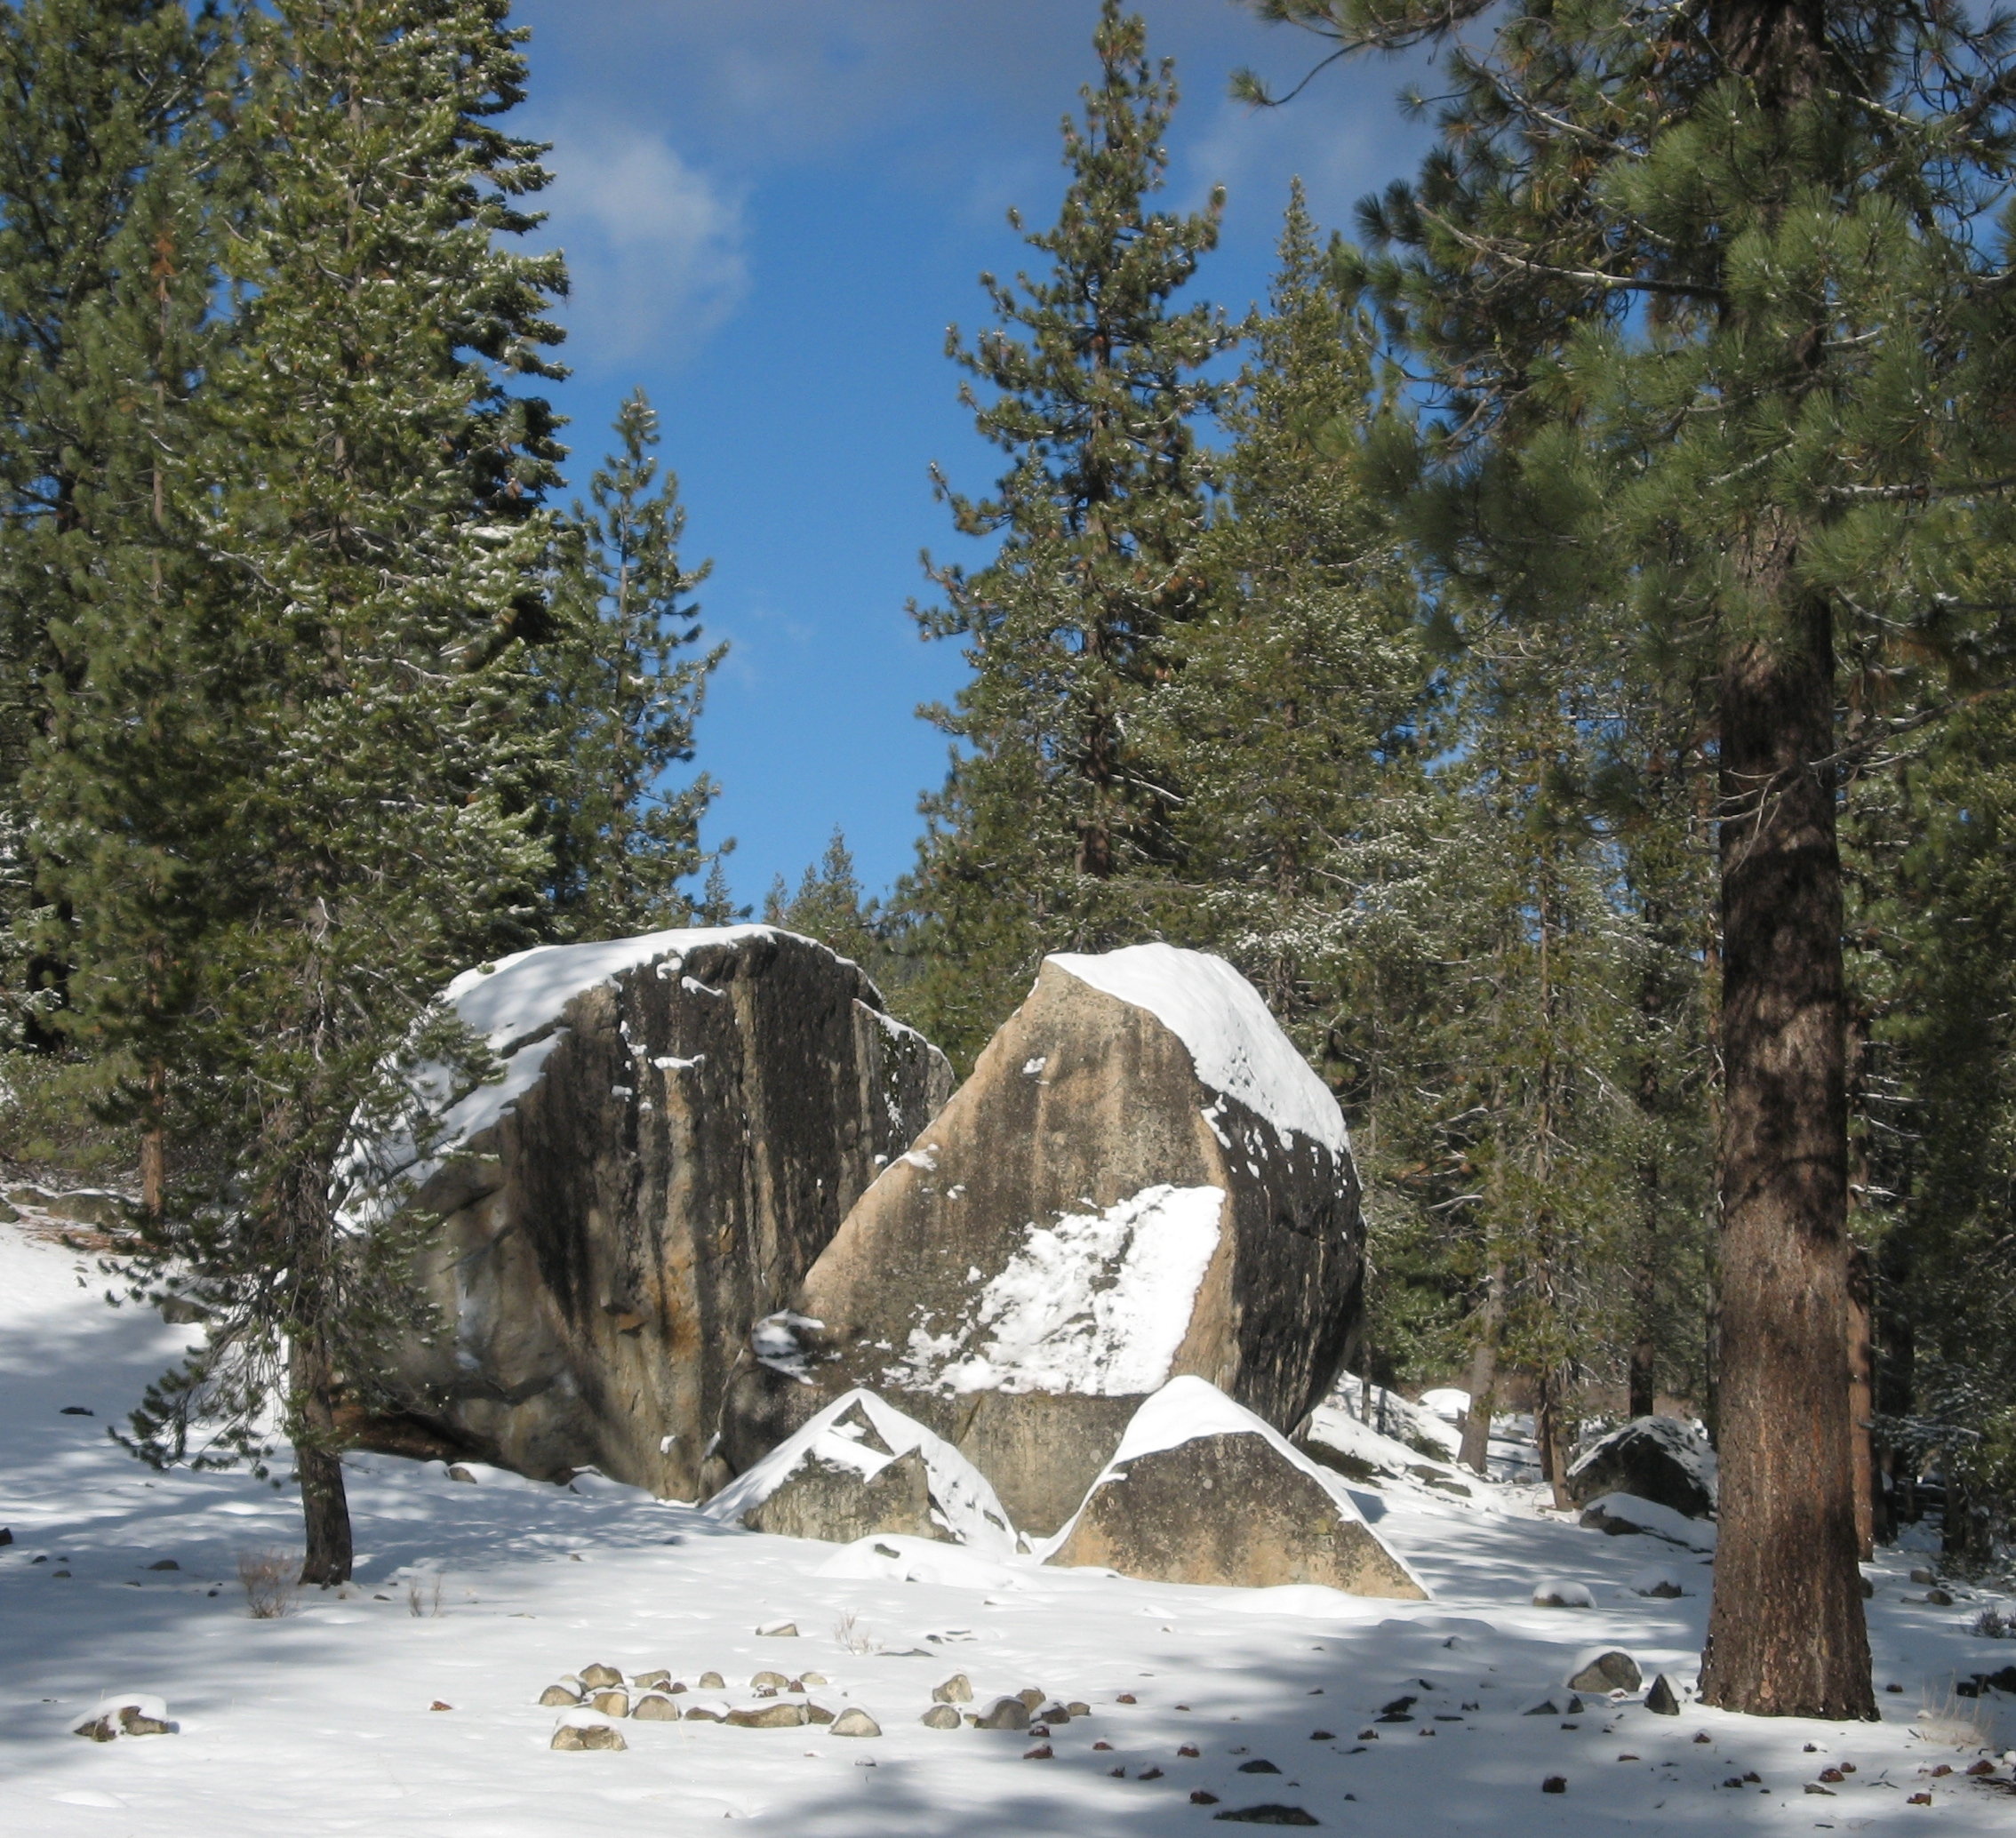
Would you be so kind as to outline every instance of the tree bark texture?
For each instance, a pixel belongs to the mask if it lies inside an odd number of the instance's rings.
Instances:
[[[1470,1402],[1466,1413],[1458,1457],[1459,1463],[1488,1478],[1489,1437],[1497,1383],[1497,1346],[1504,1277],[1502,1267],[1493,1267],[1489,1281],[1482,1334],[1474,1350],[1469,1377]]]
[[[1871,1426],[1874,1405],[1874,1343],[1872,1316],[1873,1291],[1871,1261],[1867,1251],[1856,1245],[1850,1250],[1848,1269],[1848,1378],[1852,1460],[1853,1491],[1859,1560],[1866,1562],[1873,1559],[1875,1547],[1876,1472]]]
[[[291,1374],[300,1420],[295,1437],[296,1463],[302,1499],[306,1549],[300,1580],[303,1585],[328,1586],[350,1581],[353,1565],[352,1535],[326,1361],[316,1350],[297,1345],[291,1357]]]
[[[1876,1714],[1860,1581],[1848,1386],[1844,999],[1835,779],[1823,763],[1833,751],[1834,678],[1830,611],[1793,586],[1791,538],[1780,531],[1757,541],[1749,558],[1753,581],[1766,576],[1784,612],[1779,634],[1735,644],[1719,682],[1724,1106],[1721,1158],[1720,1530],[1700,1696],[1715,1706],[1755,1714],[1865,1720]]]

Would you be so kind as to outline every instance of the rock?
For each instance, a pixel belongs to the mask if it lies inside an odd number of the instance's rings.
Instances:
[[[556,1683],[547,1687],[538,1701],[542,1707],[565,1707],[577,1706],[582,1701],[581,1694],[564,1685]]]
[[[179,1562],[172,1558],[164,1558],[147,1565],[148,1570],[154,1572],[165,1572],[179,1571],[180,1568]]]
[[[728,1720],[730,1713],[726,1706],[712,1702],[699,1702],[683,1707],[683,1720],[723,1722]]]
[[[44,1190],[34,1186],[22,1186],[7,1190],[6,1198],[14,1206],[45,1210],[52,1196]]]
[[[1661,1674],[1656,1675],[1652,1685],[1644,1698],[1644,1708],[1652,1714],[1662,1715],[1678,1715],[1680,1709],[1679,1702],[1665,1675]]]
[[[123,1196],[105,1190],[84,1189],[51,1195],[42,1203],[52,1218],[102,1230],[117,1230],[132,1225],[130,1203]]]
[[[710,1670],[701,1674],[697,1682],[697,1689],[703,1690],[719,1690],[725,1688],[724,1677],[717,1672]]]
[[[760,1625],[755,1631],[759,1637],[792,1638],[799,1637],[799,1631],[794,1622],[780,1620]]]
[[[812,1670],[807,1670],[802,1674],[802,1683],[808,1687],[820,1687],[827,1685],[829,1682],[824,1674]]]
[[[1362,1520],[1340,1479],[1296,1450],[1271,1427],[1199,1378],[1174,1378],[1137,1412],[1112,1460],[1097,1480],[1050,1562],[1063,1566],[1099,1566],[1150,1580],[1252,1587],[1315,1583],[1354,1594],[1425,1601],[1427,1591]]]
[[[1628,1494],[1609,1492],[1590,1502],[1580,1514],[1580,1525],[1612,1535],[1646,1534],[1693,1551],[1713,1552],[1717,1545],[1717,1529],[1713,1522],[1689,1517],[1668,1506]]]
[[[1642,1671],[1630,1655],[1618,1650],[1608,1650],[1579,1663],[1565,1682],[1571,1690],[1603,1694],[1613,1691],[1636,1692],[1642,1682]]]
[[[844,1543],[875,1535],[898,1534],[964,1544],[1003,1556],[1013,1554],[1016,1536],[993,1489],[957,1450],[914,1419],[864,1389],[837,1398],[705,1505],[708,1516],[767,1532]]]
[[[1179,1373],[1205,1376],[1273,1426],[1296,1424],[1328,1387],[1358,1313],[1364,1268],[1357,1179],[1336,1102],[1276,1025],[1254,989],[1220,959],[1157,945],[1045,960],[1032,994],[983,1051],[972,1079],[860,1200],[778,1319],[788,1334],[756,1347],[736,1374],[723,1425],[724,1457],[744,1470],[847,1389],[869,1386],[960,1450],[991,1483],[1017,1526],[1046,1535],[1071,1516],[1140,1402]]]
[[[938,1702],[924,1714],[920,1720],[925,1727],[936,1730],[957,1730],[961,1725],[961,1714],[948,1703]]]
[[[934,1689],[932,1694],[934,1703],[947,1705],[970,1703],[972,1699],[972,1691],[970,1681],[964,1673],[956,1673]]]
[[[633,1688],[639,1690],[665,1690],[669,1688],[672,1682],[669,1672],[662,1667],[631,1675],[629,1682]]]
[[[11,1546],[15,1542],[10,1528],[0,1527],[0,1546]]]
[[[1565,1608],[1594,1608],[1593,1595],[1586,1586],[1579,1582],[1550,1580],[1537,1585],[1531,1598],[1534,1606]]]
[[[834,1714],[830,1710],[814,1702],[808,1701],[805,1706],[807,1722],[812,1724],[825,1725],[833,1722]]]
[[[676,1722],[680,1720],[680,1710],[675,1699],[664,1692],[652,1690],[640,1697],[631,1713],[631,1721],[653,1721]]]
[[[761,1689],[766,1687],[777,1690],[788,1689],[791,1682],[783,1674],[773,1670],[764,1669],[752,1675],[751,1682],[752,1688]]]
[[[1944,1588],[1935,1586],[1927,1590],[1924,1599],[1929,1605],[1946,1606],[1952,1605],[1955,1600],[1954,1596]]]
[[[564,1722],[556,1730],[549,1746],[552,1749],[565,1752],[620,1752],[627,1750],[628,1745],[621,1732],[605,1723],[578,1724]]]
[[[70,1729],[75,1735],[100,1743],[110,1742],[127,1737],[140,1737],[177,1733],[177,1726],[169,1718],[164,1700],[147,1693],[102,1698],[93,1709],[71,1723]]]
[[[1003,1697],[996,1699],[989,1708],[976,1718],[976,1727],[988,1730],[1027,1730],[1030,1722],[1029,1706],[1019,1697]]]
[[[421,1160],[408,1138],[353,1145],[345,1163],[345,1223],[364,1228],[386,1211],[384,1179],[362,1180],[368,1168],[399,1173],[413,1211],[442,1216],[420,1273],[452,1331],[400,1352],[417,1416],[469,1454],[547,1479],[587,1468],[668,1498],[702,1498],[729,1476],[707,1457],[730,1373],[756,1323],[782,1307],[886,1157],[900,1153],[950,1091],[948,1062],[919,1035],[892,1020],[868,978],[820,944],[764,926],[740,926],[526,951],[455,979],[445,995],[463,1020],[487,1039],[504,1068],[502,1082],[437,1097],[415,1077],[441,1128],[441,1142]]]
[[[842,1711],[830,1725],[829,1733],[835,1737],[862,1738],[879,1737],[882,1733],[880,1727],[868,1713],[856,1706]]]
[[[1548,1777],[1542,1781],[1541,1791],[1548,1794],[1565,1794],[1567,1783],[1564,1777],[1556,1775]]]
[[[628,1715],[629,1701],[628,1693],[620,1689],[604,1689],[594,1692],[588,1700],[594,1709],[604,1716],[621,1718]]]
[[[1034,1715],[1044,1700],[1045,1694],[1041,1689],[1031,1686],[1024,1688],[1015,1694],[1027,1709]]]
[[[737,1727],[762,1729],[803,1726],[808,1720],[805,1705],[793,1700],[783,1699],[756,1706],[736,1708],[729,1711],[724,1720],[727,1724]]]
[[[1212,1815],[1214,1820],[1265,1824],[1281,1826],[1315,1826],[1322,1823],[1304,1809],[1284,1804],[1269,1802],[1242,1809],[1221,1810]]]
[[[468,1484],[477,1484],[477,1476],[466,1466],[458,1464],[448,1466],[445,1477],[451,1482]]]
[[[1678,1575],[1668,1566],[1654,1565],[1635,1573],[1627,1586],[1633,1593],[1644,1597],[1669,1600],[1681,1598],[1686,1593]]]
[[[617,1668],[604,1664],[596,1663],[584,1667],[579,1674],[580,1680],[583,1686],[593,1689],[618,1686],[623,1682],[623,1675]]]
[[[1929,1569],[1915,1568],[1908,1570],[1908,1580],[1911,1584],[1918,1586],[1930,1586],[1935,1584],[1938,1579],[1936,1574]]]
[[[1635,1418],[1598,1440],[1572,1464],[1563,1483],[1570,1499],[1579,1506],[1609,1493],[1624,1493],[1663,1506],[1689,1518],[1706,1518],[1714,1513],[1716,1499],[1716,1460],[1704,1435],[1676,1418],[1653,1416]]]

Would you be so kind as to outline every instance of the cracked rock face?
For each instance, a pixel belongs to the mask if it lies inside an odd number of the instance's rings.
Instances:
[[[1361,1304],[1363,1263],[1358,1181],[1336,1103],[1272,1020],[1257,993],[1222,960],[1155,945],[1100,955],[1048,958],[1029,998],[988,1044],[968,1083],[862,1196],[782,1311],[764,1323],[734,1376],[723,1423],[723,1455],[741,1472],[852,1386],[871,1389],[953,1444],[992,1484],[1015,1525],[1035,1536],[1052,1532],[1074,1513],[1141,1401],[1179,1373],[1204,1377],[1277,1428],[1290,1427],[1323,1395],[1337,1371]]]
[[[701,1498],[729,1475],[710,1456],[728,1377],[756,1323],[787,1300],[880,1168],[902,1150],[944,1101],[952,1083],[944,1056],[886,1014],[879,994],[860,969],[810,939],[750,925],[524,954],[496,967],[496,981],[460,978],[449,995],[504,1059],[505,1084],[471,1092],[447,1116],[475,1119],[438,1149],[413,1204],[445,1216],[424,1272],[452,1344],[410,1351],[406,1368],[445,1439],[531,1475],[562,1479],[582,1466],[669,1498]]]

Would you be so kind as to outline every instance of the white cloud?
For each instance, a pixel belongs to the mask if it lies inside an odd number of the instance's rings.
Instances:
[[[560,315],[572,333],[564,355],[576,365],[600,370],[648,353],[661,361],[691,354],[734,311],[748,284],[743,198],[686,162],[666,140],[637,126],[572,121],[552,129],[554,149],[546,161],[556,180],[537,201],[550,215],[544,236],[567,254],[573,293]]]

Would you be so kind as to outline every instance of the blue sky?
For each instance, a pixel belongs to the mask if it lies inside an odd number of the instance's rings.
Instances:
[[[738,839],[727,867],[740,901],[758,901],[776,873],[795,881],[840,824],[869,889],[884,890],[913,859],[918,793],[942,780],[947,742],[913,711],[957,691],[964,668],[956,645],[919,640],[905,604],[927,592],[918,553],[973,559],[932,495],[927,468],[935,460],[964,490],[983,488],[1001,468],[956,402],[957,372],[942,354],[948,324],[972,332],[985,309],[977,275],[1027,266],[1005,211],[1048,224],[1063,188],[1057,124],[1091,74],[1093,0],[524,0],[516,17],[533,28],[532,98],[513,125],[554,142],[548,238],[568,252],[575,294],[563,313],[573,378],[558,390],[579,482],[601,455],[619,400],[640,382],[656,403],[689,517],[685,560],[715,559],[700,597],[708,635],[732,643],[700,729],[700,762],[724,787],[706,829],[708,844]],[[1305,34],[1263,27],[1232,0],[1141,0],[1152,54],[1174,56],[1183,97],[1171,136],[1171,203],[1193,207],[1220,181],[1228,192],[1224,243],[1201,272],[1196,291],[1237,312],[1263,294],[1291,176],[1301,174],[1320,221],[1345,227],[1355,199],[1412,167],[1427,138],[1393,103],[1405,73],[1390,63],[1333,67],[1290,108],[1257,114],[1227,99],[1228,74],[1241,63],[1292,82],[1322,50]]]

